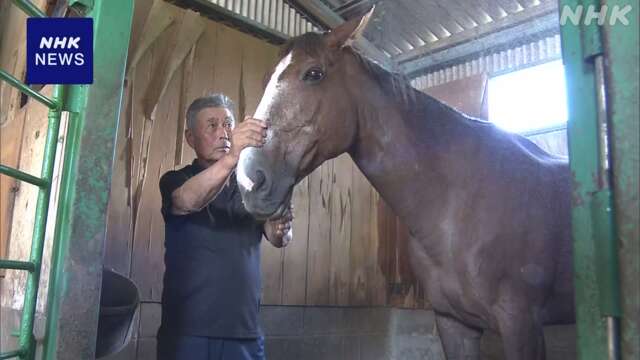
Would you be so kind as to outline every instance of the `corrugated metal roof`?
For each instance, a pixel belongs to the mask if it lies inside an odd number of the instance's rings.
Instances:
[[[557,0],[182,0],[187,2],[211,4],[239,19],[260,28],[282,40],[310,31],[321,31],[325,28],[338,26],[342,21],[360,16],[376,4],[376,10],[364,34],[369,52],[376,60],[413,76],[420,75],[464,58],[469,59],[495,52],[497,47],[504,49],[558,34],[559,30],[557,12]]]
[[[283,44],[288,38],[297,36],[307,32],[319,32],[321,24],[311,19],[308,15],[293,7],[286,0],[163,0],[175,5],[195,11],[212,20],[251,34],[274,44]]]
[[[476,39],[480,37],[557,11],[557,0],[315,0],[321,1],[334,12],[346,19],[360,16],[375,3],[376,7],[373,21],[368,28],[365,35],[372,43],[382,50],[398,64],[422,57],[428,54]]]
[[[313,31],[317,32],[322,31],[303,14],[292,7],[283,0],[206,0],[209,2],[224,8],[248,20],[252,20],[265,26],[271,30],[282,34],[286,37],[292,37],[300,35],[307,32]]]

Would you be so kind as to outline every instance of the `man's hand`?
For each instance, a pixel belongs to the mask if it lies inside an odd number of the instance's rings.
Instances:
[[[238,125],[232,132],[231,139],[231,148],[228,154],[235,164],[238,162],[241,151],[245,148],[250,147],[262,147],[266,141],[268,124],[264,121],[255,119],[249,117],[245,117],[245,120]]]
[[[284,216],[278,219],[268,220],[264,225],[264,231],[265,235],[269,241],[275,247],[279,248],[287,246],[290,241],[292,237],[291,229],[293,217],[293,208],[291,205],[289,209]]]

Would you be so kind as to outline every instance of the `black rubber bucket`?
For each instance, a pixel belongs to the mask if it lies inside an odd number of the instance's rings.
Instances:
[[[137,287],[130,279],[113,271],[108,269],[104,269],[103,274],[99,316],[98,331],[96,345],[96,358],[104,357],[118,352],[126,346],[130,339],[133,331],[132,326],[135,313],[139,304],[139,296]]]

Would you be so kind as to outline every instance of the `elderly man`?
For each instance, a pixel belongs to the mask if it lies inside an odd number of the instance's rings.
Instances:
[[[259,223],[246,211],[237,188],[234,171],[241,151],[247,147],[261,147],[265,142],[268,124],[248,117],[236,127],[232,102],[224,94],[214,94],[194,101],[188,108],[186,140],[198,156],[193,162],[180,170],[166,172],[159,181],[162,198],[162,212],[165,223],[165,263],[164,288],[162,296],[162,320],[158,335],[158,359],[163,360],[217,360],[264,359],[263,339],[258,320],[260,301],[260,242],[263,234],[275,247],[284,247],[288,242],[292,216],[291,211],[281,219]]]

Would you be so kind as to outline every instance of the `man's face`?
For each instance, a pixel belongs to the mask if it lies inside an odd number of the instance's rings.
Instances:
[[[186,137],[189,144],[195,151],[198,158],[210,162],[214,162],[220,160],[226,153],[230,151],[231,142],[231,134],[234,124],[233,115],[229,109],[218,107],[203,108],[197,113],[194,128],[186,130]]]

